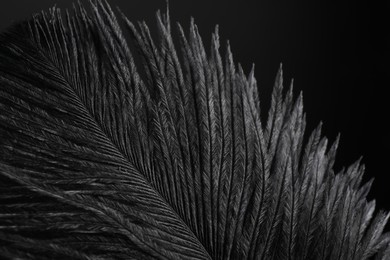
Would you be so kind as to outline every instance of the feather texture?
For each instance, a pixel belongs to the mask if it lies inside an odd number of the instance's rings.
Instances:
[[[7,259],[284,259],[367,259],[375,255],[377,259],[389,259],[390,236],[382,232],[390,215],[385,212],[374,213],[375,202],[366,200],[372,181],[361,185],[364,167],[359,161],[335,175],[333,168],[339,138],[328,148],[328,139],[321,136],[321,125],[306,139],[302,95],[294,98],[292,85],[284,94],[282,66],[277,74],[267,121],[261,122],[258,89],[253,70],[248,75],[234,62],[229,42],[222,54],[217,27],[212,36],[210,51],[206,49],[193,18],[188,35],[178,23],[177,30],[178,41],[174,40],[168,11],[164,14],[157,12],[157,40],[144,22],[133,23],[122,13],[119,20],[105,1],[91,1],[89,11],[79,4],[64,15],[57,8],[35,15],[31,20],[17,24],[0,34],[0,255]],[[130,39],[126,38],[123,28],[129,33]]]

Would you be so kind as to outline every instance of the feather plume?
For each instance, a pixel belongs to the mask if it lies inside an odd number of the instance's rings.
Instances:
[[[372,181],[361,185],[364,168],[360,161],[336,174],[333,169],[339,137],[328,149],[328,140],[321,135],[321,123],[305,141],[306,116],[303,110],[302,94],[294,98],[292,81],[288,92],[284,91],[282,65],[277,73],[267,120],[263,124],[260,115],[260,97],[253,69],[248,75],[234,61],[229,42],[221,52],[217,25],[211,39],[210,50],[207,51],[193,18],[188,33],[178,24],[176,30],[172,29],[168,11],[164,14],[157,12],[157,35],[153,36],[145,22],[132,23],[122,12],[118,17],[105,1],[91,1],[87,10],[80,3],[64,15],[57,7],[36,15],[30,20],[16,24],[0,35],[0,255],[6,259],[367,259],[374,256],[378,259],[390,259],[390,236],[383,231],[390,214],[383,211],[375,213],[375,202],[366,200]],[[128,40],[123,29],[131,35]]]

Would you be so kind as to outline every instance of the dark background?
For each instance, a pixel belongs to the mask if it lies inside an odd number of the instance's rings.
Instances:
[[[389,43],[387,39],[389,32],[389,6],[378,1],[355,2],[339,1],[335,4],[328,1],[286,1],[242,0],[238,1],[208,0],[170,0],[171,21],[179,21],[188,29],[190,15],[194,17],[207,46],[215,24],[219,24],[222,41],[229,39],[236,62],[240,62],[248,73],[252,63],[256,63],[256,77],[259,84],[263,111],[267,111],[270,101],[270,94],[279,63],[283,62],[286,86],[293,76],[296,94],[303,89],[305,110],[307,112],[308,130],[311,131],[322,119],[324,133],[332,142],[340,131],[341,138],[336,165],[336,170],[349,165],[362,156],[366,167],[365,180],[373,176],[375,180],[369,198],[375,198],[379,208],[390,210],[390,187],[388,183],[390,159],[389,102]],[[0,2],[0,30],[16,21],[27,18],[33,13],[50,7],[55,4],[60,7],[70,7],[72,1],[66,0],[49,1],[14,0]],[[157,9],[165,9],[165,0],[108,0],[114,6],[119,6],[131,20],[146,20],[149,25],[155,23],[154,14]]]

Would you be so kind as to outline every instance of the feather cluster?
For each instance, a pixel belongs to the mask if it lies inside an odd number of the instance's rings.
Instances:
[[[321,134],[321,124],[309,135],[305,134],[305,115],[303,111],[302,96],[294,97],[292,87],[283,91],[282,67],[277,74],[270,109],[266,120],[261,119],[258,90],[253,70],[247,75],[239,65],[235,65],[229,44],[221,52],[217,26],[212,36],[210,49],[206,50],[193,19],[187,34],[178,23],[174,41],[168,14],[157,12],[157,37],[152,36],[145,22],[134,24],[123,15],[118,19],[106,2],[92,1],[90,11],[79,5],[65,15],[55,8],[34,16],[32,20],[17,24],[0,35],[0,256],[6,259],[367,259],[374,256],[378,259],[390,259],[389,235],[383,231],[390,214],[383,211],[374,212],[375,202],[366,200],[372,181],[361,185],[364,168],[360,161],[336,174],[333,169],[338,139],[331,145]]]

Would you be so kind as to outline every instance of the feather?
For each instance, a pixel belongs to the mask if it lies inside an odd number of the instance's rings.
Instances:
[[[339,135],[328,150],[328,141],[321,133],[322,123],[307,137],[302,93],[295,99],[292,81],[288,92],[284,93],[282,64],[277,73],[267,120],[262,125],[260,97],[253,67],[248,76],[239,64],[235,64],[230,43],[221,52],[218,25],[212,35],[209,53],[193,18],[188,33],[178,23],[176,31],[171,28],[168,6],[166,13],[157,12],[157,35],[152,34],[146,22],[132,23],[122,12],[118,17],[106,1],[90,1],[88,9],[79,4],[63,14],[57,7],[33,16],[30,20],[16,24],[0,34],[0,255],[7,259],[303,259],[388,259],[390,235],[383,232],[390,214],[383,211],[375,212],[375,201],[366,201],[373,179],[361,185],[365,168],[359,161],[335,175],[334,168]],[[121,28],[129,32],[129,39]]]

